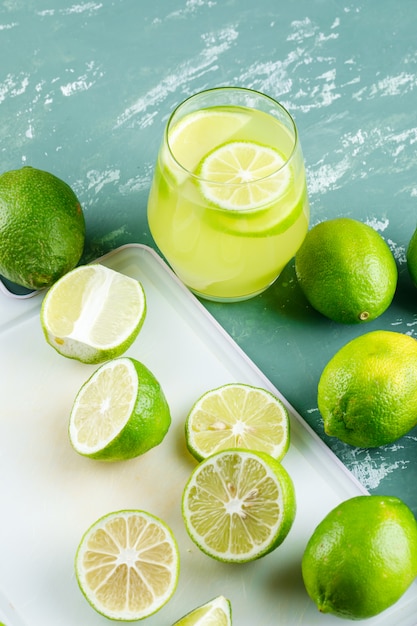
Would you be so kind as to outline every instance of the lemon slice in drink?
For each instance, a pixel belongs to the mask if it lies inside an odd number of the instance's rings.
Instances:
[[[165,436],[169,428],[171,421],[169,406],[159,383],[149,369],[137,360],[127,357],[119,357],[100,366],[80,389],[75,399],[69,420],[69,435],[71,444],[79,454],[95,459],[107,461],[119,461],[139,456],[159,444]]]
[[[238,449],[221,451],[202,461],[193,471],[184,489],[182,501],[182,512],[187,532],[196,545],[206,554],[217,560],[230,563],[240,563],[255,560],[269,553],[281,544],[290,530],[295,516],[296,506],[294,487],[291,478],[283,466],[269,455],[264,453]]]
[[[287,410],[281,401],[271,393],[263,389],[240,383],[232,383],[206,392],[193,406],[186,420],[185,429],[187,446],[192,455],[199,461],[218,451],[231,448],[244,448],[266,452],[278,460],[282,459],[289,447],[290,435],[289,417]]]
[[[78,267],[65,275],[56,282],[46,294],[41,309],[41,322],[46,340],[61,355],[87,363],[98,363],[122,355],[134,341],[143,325],[146,313],[146,299],[142,285],[136,280],[99,264],[92,264]]]
[[[285,159],[276,149],[250,141],[232,141],[219,146],[204,158],[199,168],[198,173],[202,180],[200,184],[202,192],[205,198],[219,208],[236,211],[251,210],[271,205],[285,192],[291,179],[290,167],[284,167]]]
[[[75,563],[75,571],[79,587],[87,600],[97,612],[110,619],[124,621],[131,621],[146,618],[159,610],[172,597],[177,585],[179,570],[179,555],[177,543],[169,527],[160,519],[145,511],[124,510],[106,514],[95,522],[85,533],[76,552]]]
[[[231,602],[223,596],[217,596],[217,597],[192,611],[173,624],[173,626],[231,626],[232,622],[231,609]]]
[[[169,133],[168,139],[172,154],[177,162],[186,170],[193,172],[205,154],[208,140],[212,146],[222,144],[247,124],[250,119],[247,114],[236,108],[230,112],[223,107],[209,107],[186,115],[173,126]]]

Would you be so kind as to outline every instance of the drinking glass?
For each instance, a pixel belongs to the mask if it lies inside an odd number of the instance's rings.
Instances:
[[[182,282],[197,295],[211,300],[224,301],[244,300],[262,292],[273,283],[301,245],[308,229],[309,209],[304,162],[296,126],[289,112],[273,98],[256,91],[239,87],[220,87],[197,93],[180,104],[169,117],[159,152],[148,202],[148,221],[151,233],[159,249]]]

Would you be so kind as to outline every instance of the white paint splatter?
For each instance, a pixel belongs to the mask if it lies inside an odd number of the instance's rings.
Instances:
[[[184,8],[173,12],[167,15],[167,19],[174,18],[181,18],[194,13],[200,8],[206,6],[210,8],[218,4],[212,0],[187,0]]]
[[[376,97],[389,97],[403,95],[412,91],[417,87],[417,74],[406,72],[402,72],[397,75],[387,76],[368,86],[364,87],[351,96],[358,101],[365,99],[372,99]]]
[[[75,80],[59,87],[63,95],[67,97],[71,96],[79,92],[85,91],[89,89],[96,83],[98,79],[104,76],[104,72],[97,68],[94,61],[91,61],[86,64],[86,72],[80,76]],[[67,70],[72,72],[75,70]]]
[[[94,188],[95,194],[99,193],[104,186],[108,184],[118,182],[120,178],[120,170],[117,169],[113,170],[109,169],[104,171],[92,170],[88,171],[86,175],[88,180],[88,185],[87,190]]]
[[[5,79],[3,83],[0,83],[0,103],[6,99],[6,97],[15,97],[23,94],[26,90],[29,84],[29,75],[21,73],[17,75],[8,74]]]
[[[9,30],[18,26],[19,24],[16,22],[11,22],[13,23],[4,24],[0,24],[0,31],[5,30]]]
[[[76,4],[66,9],[63,9],[61,12],[66,15],[77,13],[92,12],[99,10],[103,7],[102,3],[87,2],[82,4]]]
[[[390,223],[388,218],[383,219],[373,218],[367,218],[364,222],[379,232],[384,232],[389,225],[389,223]]]
[[[188,84],[190,80],[199,77],[216,68],[215,64],[219,57],[227,51],[238,37],[238,33],[234,26],[229,26],[218,31],[206,33],[201,37],[205,45],[204,49],[191,60],[181,63],[175,70],[170,72],[161,82],[142,96],[132,105],[127,108],[116,120],[115,128],[122,126],[136,117],[144,114],[149,107],[153,107],[164,100],[168,94],[175,91],[184,84]],[[139,127],[151,124],[156,113],[152,113],[152,116],[140,117],[138,123]]]
[[[387,242],[395,259],[401,264],[406,263],[406,247],[403,245],[398,245],[397,243],[390,239],[388,239]]]
[[[311,167],[307,168],[307,176],[309,195],[320,194],[332,189],[336,189],[341,186],[338,182],[346,173],[350,168],[350,160],[348,155],[339,162],[333,165],[325,164],[321,165],[313,170]]]
[[[385,462],[387,461],[378,462],[371,458],[368,452],[365,458],[351,467],[351,471],[357,479],[365,488],[370,490],[375,489],[378,487],[381,481],[394,471],[399,469],[403,469],[408,465],[408,461],[404,460],[400,460],[392,462]]]

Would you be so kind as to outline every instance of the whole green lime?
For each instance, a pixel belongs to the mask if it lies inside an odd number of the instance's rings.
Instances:
[[[417,340],[410,336],[397,332],[380,330],[369,332],[352,340],[343,346],[329,361],[322,372],[318,386],[318,407],[323,419],[325,432],[351,445],[362,447],[375,447],[391,443],[407,433],[417,424]]]
[[[364,619],[377,615],[398,601],[413,581],[417,574],[417,523],[412,511],[397,497],[376,495],[370,496],[363,495],[346,500],[332,510],[318,525],[308,541],[302,560],[302,574],[306,590],[321,612],[333,614],[345,619]]]
[[[312,307],[330,319],[342,323],[359,323],[373,320],[383,313],[391,303],[396,289],[398,274],[395,260],[387,244],[380,234],[367,224],[348,218],[336,218],[316,224],[308,233],[295,258],[295,269],[300,287]]]
[[[406,254],[407,262],[407,266],[408,270],[413,282],[417,287],[417,227],[412,236],[408,246]]]
[[[85,221],[81,206],[75,194],[69,185],[49,172],[26,166],[20,169],[9,171],[0,176],[0,274],[11,281],[30,289],[40,289],[48,287],[64,274],[75,267],[82,255],[85,238]]]

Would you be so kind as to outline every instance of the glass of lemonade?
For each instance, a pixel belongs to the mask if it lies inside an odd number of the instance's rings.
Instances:
[[[295,254],[303,241],[308,228],[309,210],[304,163],[295,123],[286,109],[273,99],[259,92],[239,87],[220,87],[197,93],[178,106],[169,118],[158,157],[148,203],[148,222],[153,237],[158,247],[182,282],[197,295],[211,300],[224,301],[244,300],[262,292],[275,281],[284,267]]]

